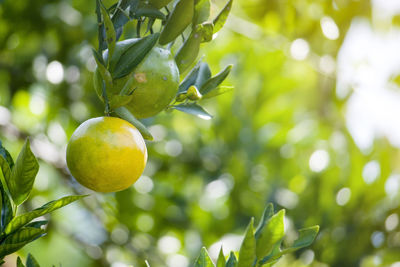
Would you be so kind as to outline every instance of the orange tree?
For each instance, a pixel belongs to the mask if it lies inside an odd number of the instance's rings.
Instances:
[[[221,85],[231,70],[230,64],[213,77],[207,63],[197,60],[201,44],[212,40],[215,33],[219,31],[224,24],[232,5],[232,0],[228,2],[214,18],[209,18],[211,5],[208,0],[154,1],[122,1],[106,7],[101,1],[96,1],[96,8],[98,27],[98,49],[92,51],[97,65],[94,76],[94,85],[97,95],[103,103],[106,117],[113,116],[119,117],[129,122],[132,130],[141,132],[142,138],[136,134],[132,138],[141,142],[141,138],[152,140],[152,134],[139,119],[151,117],[163,110],[179,110],[206,119],[213,117],[199,104],[201,100],[217,96],[231,89]],[[126,165],[111,164],[109,168],[101,169],[107,162],[120,163],[117,155],[123,150],[112,151],[112,158],[107,158],[110,152],[106,145],[112,146],[119,137],[113,137],[113,125],[106,125],[83,133],[77,128],[76,136],[89,138],[76,145],[76,139],[71,140],[68,149],[67,163],[72,173],[80,183],[97,191],[116,191],[126,188],[140,176],[147,158],[147,151],[142,148],[142,159],[139,163],[132,154],[126,156],[133,159]],[[254,220],[250,222],[238,254],[231,253],[227,260],[222,253],[216,262],[217,266],[271,266],[284,254],[311,244],[318,231],[318,227],[307,228],[300,231],[298,239],[289,247],[281,250],[281,244],[284,237],[284,209],[275,214],[270,204],[265,210],[258,227],[254,229]],[[7,193],[4,200],[11,196],[11,203],[18,205],[22,203],[19,195],[15,199],[11,190],[19,190],[23,192],[25,200],[32,187],[34,175],[27,176],[21,184],[17,184],[20,180],[17,175],[8,177],[7,170],[13,173],[17,169],[4,155],[2,169]],[[41,235],[17,235],[24,237],[23,242],[7,235],[15,234],[13,220],[21,221],[18,216],[6,223],[2,246],[5,250],[4,255],[12,252]],[[117,178],[121,172],[137,172],[129,183],[120,186],[121,181],[109,175],[115,172]],[[203,248],[195,266],[215,266]],[[35,215],[40,216],[52,210],[52,203],[38,209]],[[99,173],[93,177],[84,173],[96,168],[100,168]],[[28,257],[27,266],[34,266],[32,257]],[[104,175],[103,181],[108,179],[104,186],[101,182],[99,174]],[[34,231],[42,233],[41,225],[37,225]],[[89,128],[88,121],[81,125],[81,129]],[[134,165],[133,169],[125,170],[128,165]],[[13,244],[19,244],[12,249],[6,249]],[[8,183],[17,183],[14,189]],[[31,222],[27,219],[20,227]],[[118,42],[121,37],[130,37]],[[18,265],[23,266],[22,262],[18,259]],[[86,159],[88,163],[79,166]],[[124,153],[119,155],[124,161]],[[96,140],[91,145],[90,139]],[[22,165],[29,169],[28,164]],[[14,230],[6,232],[9,228]]]

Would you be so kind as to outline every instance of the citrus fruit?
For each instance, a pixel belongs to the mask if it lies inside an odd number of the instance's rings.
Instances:
[[[72,175],[79,183],[88,188],[100,192],[113,192],[123,190],[127,188],[131,185],[141,176],[147,161],[147,151],[145,143],[139,131],[132,125],[126,121],[115,117],[100,117],[90,119],[82,123],[74,132],[68,144],[66,157],[68,167]]]
[[[156,115],[168,106],[174,98],[177,92],[179,85],[179,72],[174,59],[169,51],[155,46],[146,56],[138,66],[133,70],[134,80],[132,87],[134,90],[132,99],[125,107],[137,118],[146,118]],[[131,76],[127,75],[113,81],[115,94],[119,93]]]

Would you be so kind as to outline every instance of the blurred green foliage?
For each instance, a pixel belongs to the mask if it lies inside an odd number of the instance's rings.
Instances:
[[[228,64],[235,65],[225,85],[234,85],[234,91],[202,103],[214,117],[211,121],[204,121],[176,111],[143,121],[150,129],[156,141],[148,142],[149,161],[143,177],[130,189],[114,194],[94,194],[80,203],[53,214],[47,236],[25,247],[21,254],[24,258],[30,251],[43,266],[59,265],[70,266],[143,266],[146,258],[153,267],[164,266],[183,267],[193,263],[203,245],[210,249],[210,256],[217,257],[222,239],[226,251],[240,245],[241,237],[251,216],[261,214],[266,202],[274,202],[277,208],[286,208],[286,244],[296,239],[294,230],[317,224],[322,228],[312,248],[284,257],[279,266],[394,266],[400,260],[399,195],[386,193],[387,180],[399,171],[399,152],[385,138],[377,139],[369,153],[362,153],[347,130],[345,116],[347,98],[338,99],[335,93],[336,79],[334,67],[336,57],[348,29],[355,18],[362,17],[372,22],[372,4],[366,0],[313,1],[309,0],[235,0],[231,16],[217,38],[201,51],[214,74]],[[68,138],[79,124],[88,118],[102,115],[103,108],[94,91],[92,77],[95,65],[89,47],[97,45],[97,27],[93,1],[65,0],[6,1],[0,4],[0,138],[15,158],[27,135],[31,136],[32,150],[40,159],[40,170],[35,183],[33,195],[23,206],[29,210],[63,194],[88,192],[69,176],[65,163],[65,148]],[[371,183],[365,182],[365,166],[372,162],[379,167],[379,172]],[[338,37],[322,31],[322,21],[333,21],[339,31]],[[215,12],[223,6],[224,1],[213,1]],[[133,26],[124,33],[126,38],[135,31]],[[16,257],[11,257],[7,266],[13,266]]]

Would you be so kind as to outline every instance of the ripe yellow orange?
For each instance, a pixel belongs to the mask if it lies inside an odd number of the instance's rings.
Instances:
[[[100,192],[113,192],[123,190],[132,185],[141,175],[145,167],[147,160],[147,151],[145,143],[139,131],[127,121],[113,117],[99,117],[90,119],[82,123],[74,132],[68,144],[66,157],[68,167],[72,175],[79,183],[88,188]]]

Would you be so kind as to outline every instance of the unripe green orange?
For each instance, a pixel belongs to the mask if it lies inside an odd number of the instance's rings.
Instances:
[[[150,51],[139,65],[133,70],[135,80],[132,85],[134,89],[132,100],[125,107],[137,118],[145,118],[153,116],[165,109],[171,102],[174,98],[178,90],[179,84],[179,72],[173,57],[169,51],[158,47],[155,47]],[[114,85],[114,93],[119,93],[130,77],[130,75],[128,75],[113,81]]]

